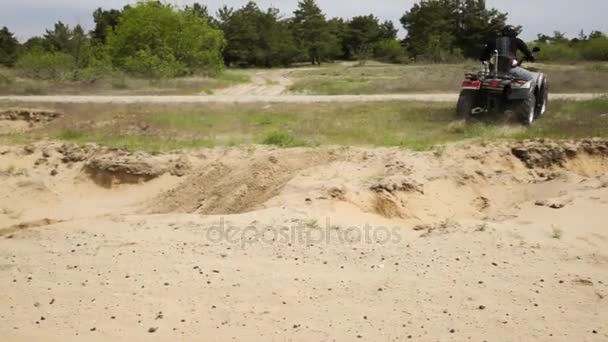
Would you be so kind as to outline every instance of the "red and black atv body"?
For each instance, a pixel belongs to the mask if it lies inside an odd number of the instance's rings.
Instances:
[[[469,119],[490,112],[501,112],[512,111],[520,122],[526,125],[530,125],[536,119],[543,115],[547,109],[549,88],[546,76],[541,73],[536,73],[534,80],[523,80],[509,74],[510,66],[502,70],[498,67],[496,61],[500,59],[497,54],[493,68],[484,63],[480,72],[476,73],[467,73],[463,82],[457,108],[457,114],[464,119]],[[520,62],[515,66],[521,66]],[[535,52],[540,50],[535,48]]]

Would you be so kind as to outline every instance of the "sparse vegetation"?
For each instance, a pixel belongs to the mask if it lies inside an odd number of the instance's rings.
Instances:
[[[2,169],[0,169],[0,175],[4,176],[13,177],[26,176],[29,174],[28,173],[27,169],[23,168],[19,168],[13,165],[9,165]]]
[[[554,239],[558,239],[558,240],[562,238],[563,234],[563,230],[560,229],[554,226],[552,228],[551,237]]]
[[[79,95],[194,95],[211,92],[238,84],[248,82],[250,78],[247,72],[235,70],[228,70],[216,77],[194,76],[154,80],[134,77],[118,72],[111,72],[100,77],[94,82],[79,82],[68,79],[70,78],[41,80],[25,77],[17,77],[17,71],[9,69],[0,69],[0,95],[64,95],[68,94]]]
[[[296,93],[327,95],[413,93],[453,93],[458,91],[465,72],[470,72],[478,70],[479,66],[475,61],[462,64],[423,64],[397,65],[374,63],[368,63],[364,66],[355,66],[335,65],[314,71],[304,71],[291,73],[295,79],[295,84],[290,89]],[[584,63],[576,66],[552,65],[540,64],[535,66],[547,74],[551,85],[551,91],[555,93],[575,93],[588,92],[597,93],[608,92],[608,85],[604,80],[605,71],[608,67],[605,63]]]
[[[353,145],[396,146],[416,150],[427,150],[446,143],[467,140],[518,140],[540,138],[567,139],[595,137],[608,137],[608,97],[589,101],[553,101],[547,115],[529,128],[525,128],[516,123],[510,123],[502,116],[465,124],[455,119],[453,103],[398,102],[323,104],[277,104],[269,106],[262,104],[234,105],[216,104],[194,105],[52,105],[48,108],[69,114],[57,120],[50,126],[37,128],[25,134],[0,135],[0,141],[30,142],[50,137],[82,143],[95,142],[111,146],[154,151],[254,143],[261,143],[283,147],[329,145]],[[91,125],[93,118],[97,124]]]
[[[306,145],[303,141],[299,140],[289,133],[284,131],[274,131],[269,133],[268,133],[262,141],[263,144],[270,145],[275,145],[281,147],[293,147]]]

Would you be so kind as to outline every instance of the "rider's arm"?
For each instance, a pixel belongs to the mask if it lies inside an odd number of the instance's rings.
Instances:
[[[516,45],[518,49],[519,50],[524,53],[525,56],[527,60],[533,61],[534,59],[534,57],[531,51],[527,45],[524,41],[518,38],[516,40]]]

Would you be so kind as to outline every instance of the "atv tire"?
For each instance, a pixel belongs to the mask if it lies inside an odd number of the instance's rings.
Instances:
[[[536,109],[535,118],[537,119],[544,115],[547,109],[548,105],[549,85],[548,80],[544,76],[540,85],[538,99],[540,100],[537,102]]]
[[[534,92],[529,95],[527,99],[518,101],[513,104],[513,111],[522,124],[529,126],[533,123],[536,117],[537,111],[537,100],[536,95]]]
[[[469,120],[471,116],[473,109],[477,107],[479,100],[479,96],[477,91],[465,89],[461,91],[458,102],[457,107],[457,116],[462,119]]]

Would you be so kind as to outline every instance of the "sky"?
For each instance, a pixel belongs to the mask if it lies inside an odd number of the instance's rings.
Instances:
[[[551,33],[556,30],[566,32],[568,36],[577,36],[581,29],[588,33],[593,30],[608,32],[608,21],[605,16],[608,11],[608,0],[486,0],[488,5],[509,13],[509,20],[511,24],[524,26],[523,38],[531,40],[539,33]],[[80,24],[88,30],[93,28],[92,13],[97,7],[110,8],[120,8],[126,4],[137,2],[134,0],[0,0],[0,27],[7,26],[14,32],[19,40],[23,41],[35,35],[42,35],[46,28],[51,28],[56,21],[60,20],[70,25]],[[374,14],[382,20],[393,20],[396,26],[400,27],[399,19],[405,11],[410,9],[417,0],[317,0],[328,17],[343,17],[348,18],[359,15]],[[276,7],[287,16],[291,15],[297,4],[298,0],[262,0],[257,2],[261,8]],[[245,4],[248,0],[198,0],[199,3],[207,4],[213,14],[218,7],[225,5],[239,7]],[[192,3],[194,1],[180,0],[169,0],[165,2],[181,6]],[[406,32],[402,30],[399,35],[404,36]]]

